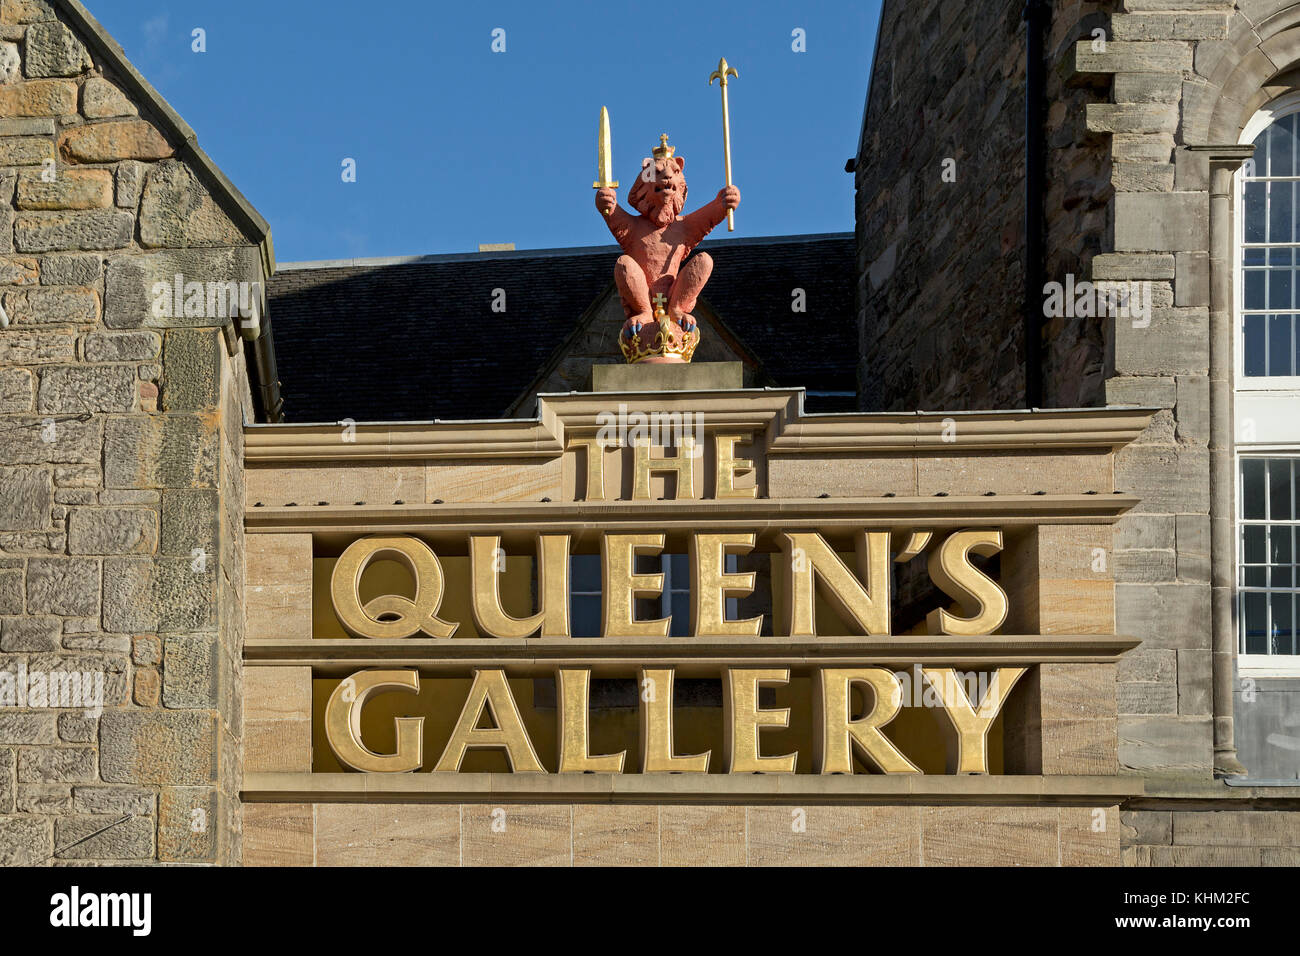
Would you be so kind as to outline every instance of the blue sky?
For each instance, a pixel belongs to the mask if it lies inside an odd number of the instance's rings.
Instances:
[[[730,88],[734,180],[743,193],[733,238],[852,230],[852,177],[842,169],[856,150],[880,0],[719,3],[476,2],[452,4],[395,0],[375,5],[331,0],[86,0],[89,9],[121,44],[131,60],[198,133],[200,144],[270,222],[279,261],[476,251],[480,242],[514,242],[519,249],[598,245],[611,241],[593,204],[597,120],[602,104],[610,108],[615,172],[623,205],[634,174],[663,131],[686,159],[690,209],[712,198],[723,184],[720,96],[706,81],[723,54],[740,71]],[[194,29],[205,30],[206,53],[192,52]],[[342,182],[342,163],[356,161],[356,183]],[[505,53],[491,51],[496,28],[505,30]],[[795,29],[804,30],[806,52],[792,51]]]

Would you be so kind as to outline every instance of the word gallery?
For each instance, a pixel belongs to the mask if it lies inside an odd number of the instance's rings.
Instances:
[[[421,695],[423,668],[438,697],[453,688],[464,700],[431,770],[460,772],[470,751],[497,751],[512,772],[546,772],[507,674],[554,680],[552,769],[562,773],[693,773],[795,773],[799,752],[773,752],[766,742],[791,729],[791,706],[775,706],[763,696],[788,687],[790,703],[805,708],[803,741],[811,750],[811,771],[826,774],[922,772],[883,729],[899,716],[908,697],[898,675],[878,662],[853,659],[865,639],[886,656],[891,628],[891,571],[928,550],[928,578],[952,603],[927,614],[924,629],[950,639],[991,634],[1008,618],[1008,596],[972,559],[991,558],[1004,548],[998,529],[967,529],[946,533],[861,530],[851,535],[855,554],[848,560],[819,532],[777,532],[770,555],[755,555],[755,532],[696,532],[686,537],[688,635],[671,639],[673,616],[643,617],[637,611],[660,605],[669,572],[641,570],[642,566],[663,567],[664,533],[600,533],[599,635],[574,637],[571,621],[571,534],[537,534],[535,569],[526,582],[532,615],[514,616],[505,607],[503,582],[525,557],[506,555],[498,535],[469,535],[466,555],[470,620],[477,638],[456,638],[462,623],[442,611],[449,578],[432,546],[412,535],[375,535],[352,541],[335,561],[329,580],[330,605],[339,626],[354,638],[381,641],[392,655],[418,659],[421,649],[449,653],[416,666],[357,670],[336,683],[326,699],[323,718],[325,741],[342,768],[372,773],[403,773],[426,768],[426,717],[394,714],[385,734],[368,712],[379,695]],[[953,666],[917,667],[927,689],[912,702],[943,715],[932,729],[945,738],[959,774],[990,772],[990,733],[1026,667],[996,667],[973,683]],[[711,751],[681,753],[674,732],[674,688],[679,672],[720,683],[720,761]],[[634,746],[611,752],[592,753],[592,674],[633,680],[638,721]],[[740,602],[754,599],[759,573],[733,570],[740,559],[768,557],[772,613],[739,617]],[[528,646],[528,657],[496,666],[469,666],[458,649],[491,654],[495,643]],[[375,588],[365,577],[386,562],[405,572],[403,587]],[[437,673],[439,663],[470,674],[468,688]],[[794,646],[815,652],[794,662],[782,658]],[[835,636],[819,634],[818,619],[836,623]],[[382,737],[392,742],[382,750],[366,739]],[[906,660],[911,651],[898,648],[896,660]]]

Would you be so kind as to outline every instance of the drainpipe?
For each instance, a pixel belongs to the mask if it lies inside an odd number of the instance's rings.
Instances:
[[[1043,213],[1046,171],[1045,145],[1043,139],[1045,116],[1045,37],[1051,21],[1051,9],[1048,0],[1027,0],[1022,16],[1026,26],[1025,112],[1025,291],[1023,307],[1023,331],[1025,366],[1025,408],[1036,408],[1042,405],[1042,292],[1045,282]]]
[[[1209,227],[1210,302],[1209,307],[1209,460],[1212,645],[1213,770],[1218,777],[1240,776],[1248,773],[1236,754],[1233,709],[1237,632],[1235,616],[1236,540],[1234,497],[1232,353],[1233,331],[1232,281],[1234,258],[1232,197],[1236,171],[1253,153],[1253,145],[1191,146],[1188,151],[1205,155],[1210,178]]]

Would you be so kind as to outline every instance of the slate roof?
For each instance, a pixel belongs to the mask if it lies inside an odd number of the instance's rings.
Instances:
[[[456,420],[499,418],[536,376],[595,299],[609,286],[617,246],[282,265],[269,284],[269,305],[287,422]],[[754,239],[707,241],[700,246],[715,258],[715,270],[704,297],[727,326],[762,363],[767,384],[831,391],[855,391],[858,349],[855,314],[855,245],[852,233]],[[809,398],[810,412],[853,409],[853,398]],[[791,312],[792,293],[798,287],[806,292],[807,312]],[[494,289],[505,289],[506,312],[491,311]]]

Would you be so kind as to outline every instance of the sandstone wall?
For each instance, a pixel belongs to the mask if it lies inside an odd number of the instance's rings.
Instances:
[[[68,672],[104,675],[104,712],[85,706],[0,705],[0,863],[196,861],[239,861],[240,718],[239,681],[242,639],[242,422],[252,414],[243,346],[227,305],[204,303],[173,317],[160,314],[154,282],[260,282],[266,259],[228,192],[221,189],[183,122],[143,82],[78,3],[3,0],[0,11],[0,343],[0,668],[13,690],[18,676]]]

